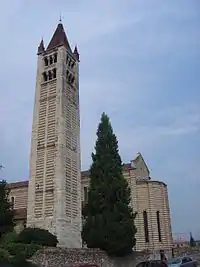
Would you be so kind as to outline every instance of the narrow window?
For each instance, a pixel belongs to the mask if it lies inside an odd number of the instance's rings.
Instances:
[[[57,63],[57,54],[54,54],[54,63]]]
[[[157,218],[157,222],[158,234],[159,242],[162,242],[161,233],[160,219],[160,213],[158,210],[156,213]]]
[[[86,201],[87,203],[88,199],[88,194],[87,187],[84,187],[84,201]]]
[[[73,69],[75,64],[73,61],[71,64],[71,68]]]
[[[66,59],[66,63],[68,66],[69,57],[67,54]]]
[[[145,238],[145,242],[148,243],[149,241],[149,236],[148,223],[148,219],[147,212],[145,211],[143,211],[143,215],[144,227]]]
[[[14,197],[11,197],[11,208],[14,209],[14,201],[15,203]]]
[[[45,71],[43,74],[43,81],[46,82],[48,77],[47,78],[47,73]]]
[[[48,66],[48,58],[46,57],[45,56],[44,61],[45,66]]]
[[[53,77],[55,80],[56,76],[56,69],[53,69]]]
[[[69,74],[68,78],[68,82],[71,83],[71,74]]]
[[[50,70],[48,73],[49,80],[52,80],[52,74]]]
[[[50,61],[50,65],[53,64],[53,59],[51,55],[49,59]]]
[[[73,84],[75,79],[73,75],[71,81],[72,85]]]

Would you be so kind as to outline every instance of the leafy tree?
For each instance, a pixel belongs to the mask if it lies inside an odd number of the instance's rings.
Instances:
[[[7,186],[7,184],[5,180],[1,180],[3,181],[0,181],[0,237],[1,239],[2,235],[12,230],[14,225],[13,220],[13,212],[11,204],[9,200],[9,190]]]
[[[95,149],[95,153],[92,153],[92,164],[90,168],[90,183],[88,197],[88,201],[83,210],[84,221],[83,225],[82,236],[83,240],[89,248],[99,248],[111,255],[123,256],[124,255],[132,252],[132,249],[136,242],[135,238],[136,230],[134,223],[135,214],[133,214],[130,204],[130,189],[127,182],[123,176],[122,164],[118,148],[118,142],[113,130],[108,116],[103,112],[97,131],[97,139]]]
[[[56,247],[58,242],[57,237],[49,232],[48,230],[37,228],[25,228],[24,230],[20,232],[18,237],[17,242],[19,242],[25,244],[30,244],[32,243],[37,244],[43,246],[47,246]]]
[[[191,247],[195,247],[196,245],[196,243],[192,235],[192,233],[190,233],[190,245]]]

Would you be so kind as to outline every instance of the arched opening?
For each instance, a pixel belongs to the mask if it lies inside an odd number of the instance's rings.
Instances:
[[[51,71],[48,71],[48,74],[49,80],[52,80],[52,75]]]
[[[48,58],[46,57],[45,56],[44,61],[45,66],[48,66]]]
[[[47,75],[47,73],[45,71],[43,74],[43,81],[46,82],[48,78]]]
[[[56,68],[54,68],[53,71],[53,79],[57,78],[56,77]]]

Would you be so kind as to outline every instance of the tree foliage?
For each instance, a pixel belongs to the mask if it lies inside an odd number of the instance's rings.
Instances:
[[[13,212],[11,204],[9,200],[9,190],[7,184],[5,180],[1,180],[3,181],[0,181],[0,238],[6,233],[12,230],[14,226],[13,219]]]
[[[192,233],[190,233],[190,247],[195,247],[196,245],[196,243],[192,235]]]
[[[32,243],[37,244],[43,246],[47,246],[56,247],[58,242],[57,237],[49,232],[48,230],[37,228],[25,228],[19,235],[17,241],[18,242],[25,244],[30,244]]]
[[[121,256],[130,253],[136,241],[135,239],[136,229],[134,223],[135,214],[133,214],[130,204],[130,189],[127,182],[123,176],[121,159],[119,154],[117,138],[113,132],[111,124],[107,115],[103,112],[97,131],[97,139],[95,149],[95,153],[92,153],[92,164],[90,168],[90,183],[88,197],[88,202],[83,211],[84,221],[82,235],[83,240],[89,248],[99,248],[106,251],[108,254]]]

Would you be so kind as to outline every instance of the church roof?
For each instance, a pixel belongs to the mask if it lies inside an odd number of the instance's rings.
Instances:
[[[63,45],[71,52],[72,52],[71,48],[68,41],[64,28],[62,23],[60,22],[57,27],[50,41],[48,46],[47,47],[46,51],[50,50],[56,47]]]

